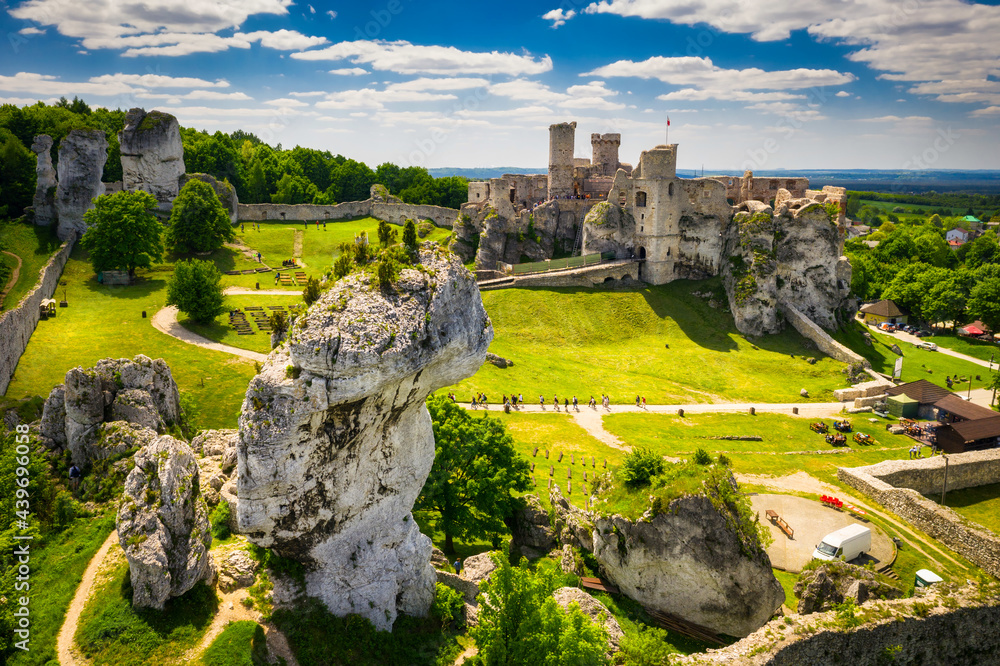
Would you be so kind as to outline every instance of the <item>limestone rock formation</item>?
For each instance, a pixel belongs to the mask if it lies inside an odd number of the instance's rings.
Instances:
[[[605,201],[595,205],[587,215],[584,222],[583,239],[583,245],[588,253],[597,253],[614,252],[619,259],[627,258],[636,232],[636,223],[634,217],[623,207]]]
[[[527,557],[537,557],[550,551],[557,545],[556,536],[551,527],[548,513],[541,504],[540,500],[537,495],[525,495],[525,507],[514,515],[510,524],[512,535],[511,548],[513,552],[519,553]]]
[[[621,641],[624,637],[624,633],[616,619],[606,606],[589,594],[576,587],[563,587],[554,591],[552,596],[562,608],[568,609],[573,602],[577,603],[581,611],[597,624],[603,626],[608,636],[608,645],[610,652],[618,652]]]
[[[738,329],[748,335],[776,333],[782,328],[778,305],[786,302],[826,329],[836,329],[839,311],[846,305],[850,282],[850,265],[839,253],[840,238],[837,223],[825,206],[810,199],[785,199],[775,211],[766,204],[751,200],[743,204],[724,234],[726,260],[722,271],[730,306]]]
[[[395,196],[391,195],[388,189],[385,185],[378,183],[371,185],[370,192],[370,200],[376,203],[402,203],[402,200]]]
[[[577,225],[583,222],[578,217],[578,209],[582,209],[584,201],[547,201],[530,210],[515,211],[509,202],[501,200],[499,209],[487,202],[463,205],[461,214],[454,224],[455,238],[451,249],[465,261],[475,259],[478,270],[496,270],[498,262],[514,264],[524,261],[540,261],[550,258],[558,251],[571,251],[576,239]]]
[[[593,532],[594,528],[592,516],[572,505],[562,494],[558,484],[554,484],[550,492],[550,502],[553,508],[554,517],[552,526],[560,543],[578,548],[589,552],[594,550]]]
[[[179,192],[181,176],[185,173],[183,146],[177,119],[170,114],[154,110],[147,113],[143,108],[132,108],[126,115],[124,129],[117,134],[121,148],[124,189],[128,191],[143,190],[153,195],[163,208],[167,208]]]
[[[35,224],[41,226],[50,226],[57,222],[57,216],[55,203],[57,187],[56,172],[52,164],[51,149],[53,142],[51,137],[43,134],[35,137],[31,149],[37,156],[36,169],[36,190],[34,195],[33,202]]]
[[[234,429],[221,429],[217,430],[209,430],[203,431],[193,438],[191,442],[192,448],[206,457],[224,456],[227,451],[231,450],[235,452],[238,435],[238,431]]]
[[[182,175],[179,180],[179,185],[178,192],[189,180],[199,180],[208,184],[213,188],[223,207],[228,213],[231,223],[235,225],[238,221],[238,197],[234,186],[227,182],[218,180],[209,174],[197,173]]]
[[[831,610],[834,604],[839,604],[850,598],[860,605],[869,599],[894,599],[902,597],[902,591],[880,580],[875,573],[864,568],[841,562],[831,562],[803,572],[795,586],[795,592],[799,599],[797,611],[801,615]]]
[[[462,563],[462,577],[477,585],[486,580],[497,568],[496,564],[493,560],[493,552],[487,551],[466,558]]]
[[[99,424],[96,439],[88,448],[89,460],[99,460],[108,458],[141,448],[149,444],[157,438],[157,432],[149,428],[134,425],[125,421],[114,421]]]
[[[593,553],[607,575],[625,594],[646,607],[670,613],[723,634],[743,637],[765,624],[784,601],[784,591],[774,576],[766,552],[751,557],[742,552],[740,540],[705,495],[693,495],[671,501],[668,511],[634,522],[617,515],[600,517],[595,522]]]
[[[185,593],[200,581],[212,578],[214,574],[209,553],[212,539],[207,507],[200,495],[199,469],[193,452],[189,446],[169,436],[161,436],[135,454],[135,467],[127,477],[116,523],[119,539],[128,560],[133,591],[133,606],[162,610],[167,599]]]
[[[218,573],[218,584],[221,591],[226,593],[253,585],[259,565],[243,548],[237,547],[224,547],[217,553],[213,550],[214,563]]]
[[[162,359],[153,360],[139,354],[133,359],[103,359],[92,369],[74,368],[67,372],[64,385],[58,385],[53,389],[44,405],[40,433],[44,441],[50,448],[63,447],[70,449],[73,462],[81,466],[95,457],[101,457],[93,447],[100,434],[100,425],[105,422],[126,421],[139,427],[157,430],[178,422],[181,416],[179,392],[168,366]]]
[[[412,520],[411,509],[435,458],[433,435],[424,400],[429,393],[476,373],[494,336],[474,279],[455,256],[428,244],[419,249],[420,270],[405,267],[392,291],[379,290],[366,275],[356,274],[339,281],[293,323],[288,340],[273,352],[247,391],[240,418],[240,437],[237,449],[238,531],[257,543],[306,564],[306,593],[322,600],[335,615],[361,614],[381,629],[391,628],[398,612],[423,616],[432,602],[435,576],[430,564],[431,544]]]
[[[500,356],[489,351],[486,356],[486,362],[487,362],[501,369],[505,369],[514,365],[513,361]]]
[[[86,231],[83,214],[93,207],[92,200],[105,192],[102,176],[107,157],[107,140],[103,130],[79,130],[71,130],[60,142],[58,157],[58,181],[55,200],[58,221],[57,234],[60,240],[67,240]]]

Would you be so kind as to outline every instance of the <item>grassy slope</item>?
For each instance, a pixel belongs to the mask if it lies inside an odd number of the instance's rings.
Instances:
[[[301,297],[281,296],[272,296],[232,295],[226,297],[225,303],[226,311],[209,324],[200,324],[182,315],[180,322],[182,326],[212,340],[236,347],[266,354],[270,352],[270,334],[260,330],[248,313],[247,318],[255,335],[241,337],[229,324],[228,311],[232,309],[242,309],[248,306],[257,306],[264,307],[266,312],[268,306],[279,305],[287,307],[302,302]]]
[[[834,335],[837,340],[852,348],[870,361],[874,370],[886,374],[891,374],[895,361],[898,357],[890,348],[892,344],[899,344],[904,359],[901,379],[906,382],[924,379],[941,386],[946,386],[945,377],[957,375],[961,378],[973,377],[972,388],[980,388],[986,385],[988,371],[984,367],[934,351],[919,349],[914,345],[904,342],[891,335],[872,332],[873,346],[869,347],[864,343],[863,334],[865,327],[856,321]],[[968,384],[966,380],[961,388],[967,388]],[[973,379],[978,374],[983,380]]]
[[[0,248],[17,255],[23,260],[18,280],[0,305],[2,309],[13,309],[25,295],[33,289],[39,278],[39,272],[58,248],[60,244],[49,228],[11,222],[0,224]],[[0,285],[1,291],[4,285]]]
[[[1000,346],[981,340],[958,336],[952,333],[934,334],[930,341],[940,346],[988,362],[992,358],[995,366],[993,371],[997,371],[997,362],[1000,358]],[[987,370],[985,367],[980,370]]]
[[[726,401],[800,402],[799,390],[806,387],[812,400],[832,400],[832,391],[845,385],[840,364],[807,347],[806,341],[793,331],[753,340],[757,348],[739,335],[727,310],[710,308],[706,300],[691,295],[692,291],[721,290],[717,281],[681,281],[665,286],[623,290],[562,288],[550,289],[513,289],[485,292],[482,298],[496,330],[491,351],[514,361],[515,366],[502,370],[487,364],[472,378],[457,384],[457,394],[465,401],[477,390],[496,400],[501,393],[523,392],[527,401],[536,402],[538,394],[577,395],[583,403],[592,395],[610,394],[613,403],[633,402],[637,393],[645,396],[650,404]],[[822,357],[814,366],[805,361],[809,356]]]
[[[246,387],[254,372],[253,364],[228,354],[202,349],[176,340],[153,328],[149,318],[166,303],[166,281],[171,273],[171,266],[165,265],[158,271],[140,272],[141,281],[133,287],[109,287],[98,284],[83,250],[76,248],[64,271],[63,279],[67,281],[70,307],[59,310],[56,319],[39,323],[20,362],[6,396],[47,395],[54,385],[62,383],[67,370],[78,365],[88,368],[104,357],[132,357],[141,353],[153,358],[164,358],[171,368],[183,395],[201,415],[196,424],[206,428],[234,427]],[[216,255],[231,255],[231,251],[223,250]],[[147,319],[141,317],[141,311],[147,311]]]
[[[1000,535],[1000,483],[946,492],[946,505],[950,507],[966,518],[988,528],[994,532]],[[936,496],[935,501],[941,499]]]
[[[230,623],[214,640],[201,656],[200,663],[206,666],[258,666],[267,663],[267,651],[265,635],[261,626],[253,621],[245,620]]]
[[[33,594],[31,605],[31,649],[28,653],[18,651],[6,662],[12,666],[40,666],[55,658],[56,639],[67,609],[74,595],[89,562],[114,528],[113,515],[104,518],[80,519],[62,533],[53,537],[42,547],[32,551],[31,557]]]

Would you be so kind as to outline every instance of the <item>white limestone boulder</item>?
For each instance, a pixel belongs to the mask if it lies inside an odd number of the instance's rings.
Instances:
[[[434,442],[430,418],[424,402],[428,394],[474,374],[482,364],[493,333],[474,279],[455,256],[428,243],[419,251],[419,268],[404,268],[393,290],[382,291],[365,275],[355,274],[338,282],[293,323],[287,341],[271,353],[260,373],[250,383],[242,409],[237,450],[238,530],[252,541],[305,564],[307,594],[319,598],[335,615],[361,614],[381,630],[391,628],[398,613],[425,615],[433,599],[435,575],[430,563],[431,543],[414,522],[410,512],[434,461]]]
[[[618,652],[621,641],[624,637],[624,633],[616,619],[606,606],[589,594],[576,587],[563,587],[554,591],[552,595],[561,608],[568,609],[574,603],[578,604],[580,610],[594,622],[603,628],[607,635],[609,652]]]
[[[55,204],[55,197],[57,189],[57,175],[52,163],[51,152],[53,141],[51,137],[43,134],[35,137],[31,149],[36,155],[36,190],[33,198],[34,218],[35,224],[41,226],[51,226],[57,222],[57,214]]]
[[[102,181],[103,171],[107,158],[107,139],[103,130],[89,130],[77,129],[69,132],[60,143],[58,155],[58,181],[55,199],[57,218],[57,235],[60,240],[67,240],[83,234],[87,228],[83,218],[85,212],[94,207],[93,199],[105,193],[105,187]]]
[[[153,195],[164,208],[168,207],[179,193],[180,179],[185,173],[184,152],[178,121],[173,115],[155,110],[148,112],[140,108],[132,108],[126,115],[124,129],[117,134],[121,149],[124,189],[128,191],[143,190]]]

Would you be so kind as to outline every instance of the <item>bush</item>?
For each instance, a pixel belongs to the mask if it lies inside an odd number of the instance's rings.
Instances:
[[[396,259],[387,253],[385,253],[378,265],[377,270],[377,282],[380,288],[386,290],[391,289],[398,278],[400,267]]]
[[[634,488],[648,484],[652,478],[662,473],[664,469],[663,457],[647,448],[637,448],[627,454],[622,464],[621,471],[622,478],[627,487]]]
[[[167,304],[175,306],[194,320],[201,323],[209,323],[225,311],[221,282],[221,275],[215,265],[210,261],[193,260],[176,263],[174,274],[168,284]]]
[[[710,465],[713,461],[711,455],[705,450],[701,448],[697,448],[693,455],[692,460],[695,464],[706,466],[704,465]]]
[[[243,620],[230,623],[205,651],[201,658],[201,663],[207,666],[264,666],[268,663],[268,653],[265,634],[262,627],[254,621]]]
[[[670,634],[665,630],[658,627],[644,627],[640,624],[636,633],[626,635],[621,644],[621,653],[624,657],[624,666],[658,666],[669,663],[670,657],[677,654],[677,650],[672,647]]]
[[[417,247],[417,236],[416,225],[412,219],[406,220],[402,237],[404,246],[411,251],[415,251]]]
[[[731,459],[729,459],[725,454],[720,454],[718,457],[718,464],[725,467],[731,467],[732,465]]]
[[[231,536],[230,524],[231,510],[227,501],[221,500],[214,510],[210,513],[210,520],[213,538],[219,541],[223,541],[227,539]]]
[[[431,615],[440,621],[442,627],[446,627],[461,616],[464,605],[464,599],[462,594],[450,587],[437,582],[435,590],[435,597],[431,609]]]
[[[398,232],[390,227],[390,225],[385,221],[383,220],[379,222],[378,231],[379,244],[382,249],[386,249],[397,242]]]
[[[314,277],[309,277],[303,292],[303,298],[307,306],[311,305],[320,298],[321,293],[319,280]]]

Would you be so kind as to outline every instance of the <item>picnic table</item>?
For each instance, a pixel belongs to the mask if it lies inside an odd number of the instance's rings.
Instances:
[[[770,522],[775,525],[790,538],[793,538],[794,530],[774,511],[768,508],[765,513]]]

